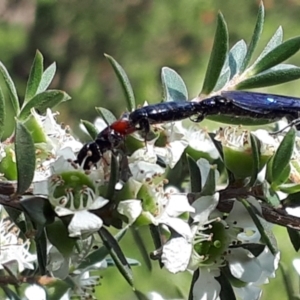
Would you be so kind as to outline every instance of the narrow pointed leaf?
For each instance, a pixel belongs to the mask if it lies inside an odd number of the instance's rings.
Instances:
[[[131,227],[131,233],[132,235],[136,246],[143,258],[145,264],[148,270],[151,271],[152,269],[152,265],[146,245],[145,240],[145,236],[143,239],[143,235],[142,233],[141,235],[141,230],[143,234],[144,226],[143,228],[135,228]],[[129,262],[127,258],[128,264]],[[130,265],[132,265],[131,263]]]
[[[279,269],[283,280],[282,284],[282,288],[286,291],[286,295],[288,300],[300,300],[299,290],[296,287],[295,289],[293,278],[294,280],[294,274],[291,270],[290,265],[288,268],[282,261],[282,259],[279,264]]]
[[[274,156],[272,166],[272,180],[276,182],[280,177],[284,170],[289,164],[293,151],[296,133],[294,128],[291,128],[287,134],[285,136],[277,150]]]
[[[215,178],[216,172],[214,168],[211,168],[210,170],[206,181],[201,192],[201,195],[204,196],[209,195],[213,195],[215,193],[216,189],[216,176]]]
[[[38,87],[37,94],[43,92],[48,88],[52,81],[55,75],[56,71],[56,63],[54,62],[43,72],[40,83]]]
[[[185,84],[183,80],[178,73],[173,70],[172,69],[167,67],[162,67],[161,77],[164,95],[164,100],[167,101],[184,101],[188,100],[188,92]]]
[[[108,249],[104,246],[103,246],[98,249],[87,255],[83,261],[82,261],[78,267],[78,269],[84,269],[89,268],[94,265],[100,262],[105,259],[105,258],[109,253]],[[125,227],[117,233],[114,237],[116,241],[120,241],[124,236],[128,229],[128,227]]]
[[[120,64],[112,57],[106,54],[105,55],[105,56],[108,60],[112,66],[122,86],[125,96],[127,103],[128,110],[131,111],[135,109],[136,107],[136,103],[134,93],[130,82],[128,77],[126,73]]]
[[[17,194],[22,195],[29,187],[32,181],[34,176],[35,164],[35,148],[33,140],[30,133],[22,123],[16,121],[16,134],[15,143],[16,161],[18,176],[17,190]]]
[[[274,246],[272,242],[264,228],[264,227],[260,221],[260,220],[257,215],[258,213],[255,208],[255,207],[251,205],[248,201],[244,199],[240,199],[241,202],[247,210],[249,214],[254,222],[259,231],[260,232],[262,241],[266,244],[272,254],[274,255],[278,252],[276,248]]]
[[[37,51],[32,65],[29,77],[27,84],[24,103],[26,103],[35,96],[39,86],[42,77],[43,71],[43,58],[42,54],[38,51]]]
[[[41,275],[45,275],[47,271],[47,246],[48,240],[46,236],[46,234],[44,230],[42,230],[41,232],[40,230],[39,236],[35,236],[35,240],[37,255],[37,260],[39,268],[39,271]]]
[[[148,295],[138,290],[135,290],[134,293],[136,297],[136,299],[141,300],[149,300],[149,299]]]
[[[287,194],[287,198],[283,199],[281,203],[283,207],[300,207],[300,193],[299,191],[288,195]]]
[[[267,54],[256,64],[251,67],[251,69],[250,74],[254,75],[260,73],[277,65],[284,61],[299,51],[300,47],[300,37],[295,37],[284,42],[275,48]]]
[[[16,115],[19,113],[20,109],[19,101],[16,89],[14,83],[7,70],[5,66],[0,61],[0,71],[4,79],[8,92],[10,100],[11,101],[14,112],[15,116]]]
[[[48,199],[47,199],[43,197],[34,196],[29,198],[25,198],[20,201],[20,204],[26,212],[31,220],[35,223],[36,226],[43,226],[47,224],[49,224],[53,222],[55,217],[55,213]]]
[[[160,233],[159,228],[158,226],[155,226],[152,224],[149,225],[149,229],[154,245],[155,249],[158,249],[162,247],[162,242]]]
[[[290,240],[296,252],[298,252],[300,248],[300,232],[297,230],[287,227],[287,231],[289,235]]]
[[[191,188],[191,192],[201,192],[202,187],[201,178],[201,174],[198,166],[196,162],[191,156],[187,155],[187,160],[189,169],[190,181]]]
[[[228,32],[226,23],[223,16],[220,12],[218,15],[217,27],[214,40],[214,44],[205,76],[204,82],[201,93],[202,94],[206,95],[212,92],[217,82],[224,64],[226,59],[228,48]]]
[[[230,70],[230,78],[233,78],[236,74],[240,73],[241,68],[247,52],[247,46],[244,40],[241,40],[235,44],[231,49],[229,52],[228,59],[229,66]]]
[[[299,79],[300,77],[300,68],[292,65],[285,64],[281,64],[272,68],[257,75],[250,77],[236,85],[235,89],[242,90],[256,88],[264,87],[268,86],[277,85]]]
[[[48,108],[51,108],[60,103],[68,100],[72,98],[66,93],[62,91],[58,90],[48,90],[37,95],[28,102],[22,109],[18,118],[20,120],[24,120],[30,115],[30,111],[33,107],[34,108],[38,110],[40,114],[44,114]]]
[[[54,279],[56,280],[52,280],[47,284],[45,284],[45,288],[47,289],[47,300],[53,300],[62,299],[67,293],[70,288],[70,286],[71,285],[67,284],[66,280],[61,280],[57,278]]]
[[[230,76],[231,72],[229,67],[227,67],[226,70],[222,71],[222,72],[214,88],[214,91],[217,91],[222,89],[230,79]]]
[[[98,134],[98,132],[94,125],[90,122],[85,120],[81,120],[81,122],[87,131],[89,135],[90,135],[92,139],[96,139],[96,138]]]
[[[132,286],[133,286],[133,277],[132,272],[130,266],[127,262],[125,257],[119,245],[109,231],[103,227],[98,231],[98,232],[104,244],[108,250],[118,269],[128,283]]]
[[[22,298],[20,297],[7,286],[5,285],[4,285],[1,287],[7,297],[6,299],[13,300],[22,300]],[[16,282],[17,284],[17,280],[16,278]]]
[[[287,183],[280,185],[280,191],[282,191],[284,193],[289,194],[288,197],[292,196],[293,194],[298,193],[300,192],[300,184],[298,183]],[[299,201],[299,207],[300,205],[300,193],[297,197],[297,198]]]
[[[280,204],[280,200],[278,194],[268,185],[267,189],[266,187],[265,190],[265,199],[266,203],[267,203],[273,207],[278,207]]]
[[[260,164],[261,166],[260,157],[260,142],[258,138],[254,135],[251,132],[250,134],[251,146],[253,161],[253,167],[251,179],[248,185],[250,187],[254,185],[257,179],[257,176],[260,170]]]
[[[5,125],[6,118],[5,101],[4,97],[1,87],[0,89],[0,138],[1,140],[5,127],[4,127]]]
[[[261,35],[263,29],[265,13],[264,7],[262,2],[261,2],[258,13],[257,18],[256,24],[254,30],[250,44],[249,44],[247,53],[244,60],[241,68],[241,72],[243,72],[247,67],[250,61],[255,50]]]
[[[53,223],[47,225],[46,228],[47,237],[53,246],[55,246],[61,254],[65,257],[69,257],[72,253],[76,244],[76,239],[72,238],[69,237],[69,233],[68,230],[61,220],[57,218]]]
[[[224,274],[222,271],[220,275],[214,279],[220,284],[221,288],[220,294],[219,295],[220,299],[225,300],[236,300],[236,296],[235,296],[233,288],[229,280]]]
[[[107,124],[109,125],[116,121],[116,118],[108,109],[100,107],[97,107],[95,108],[96,110],[106,123]]]
[[[268,53],[281,44],[283,40],[283,31],[281,26],[279,26],[279,27],[269,41],[266,46],[261,53],[254,63],[254,65],[256,64]]]

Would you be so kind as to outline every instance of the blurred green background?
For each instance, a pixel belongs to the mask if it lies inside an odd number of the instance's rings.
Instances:
[[[259,1],[246,0],[191,0],[187,1],[179,0],[129,0],[125,1],[81,0],[2,0],[0,6],[0,59],[7,68],[16,84],[21,100],[25,92],[25,86],[30,68],[37,48],[44,54],[46,67],[55,60],[59,69],[51,87],[67,91],[73,99],[59,107],[60,115],[59,120],[69,125],[80,136],[87,139],[79,130],[79,119],[95,120],[96,115],[95,106],[101,106],[112,110],[117,117],[126,109],[125,100],[118,82],[110,65],[102,54],[106,53],[114,57],[125,69],[132,83],[137,101],[141,104],[146,100],[152,103],[160,102],[162,97],[160,82],[160,70],[164,65],[176,70],[185,80],[191,98],[196,96],[201,88],[213,41],[217,11],[221,10],[228,24],[231,45],[243,38],[249,43],[256,18]],[[285,39],[300,35],[299,17],[300,13],[300,0],[265,0],[266,21],[259,49],[260,51],[279,25],[283,25]],[[176,287],[187,293],[189,278],[185,275],[171,276],[164,271],[151,273],[142,267],[135,267],[134,272],[138,289],[145,291],[158,290],[168,299],[176,297]],[[101,291],[102,299],[134,299],[132,291],[117,272],[112,269],[101,273],[104,277]],[[279,277],[265,288],[266,293],[263,299],[287,299],[282,282]],[[262,90],[282,94],[299,96],[299,81]],[[286,236],[284,229],[277,230],[280,238],[280,245],[286,248],[283,256],[290,260],[295,255]],[[134,242],[127,241],[123,244],[127,256],[136,257]],[[290,62],[300,66],[300,55],[298,54]],[[298,276],[294,272],[293,279],[298,283]],[[154,249],[149,244],[149,251]]]

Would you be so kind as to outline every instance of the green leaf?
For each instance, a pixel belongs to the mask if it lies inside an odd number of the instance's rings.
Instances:
[[[74,247],[76,243],[76,239],[72,238],[69,237],[69,233],[65,225],[60,219],[56,218],[55,222],[52,223],[47,225],[46,228],[47,236],[52,245],[56,247],[61,254],[65,257],[69,257],[73,252]]]
[[[17,194],[22,195],[29,187],[32,181],[34,176],[35,166],[35,148],[33,140],[29,132],[24,125],[20,122],[16,121],[16,132],[15,143],[16,161],[18,176],[17,190]]]
[[[260,170],[261,163],[260,158],[260,141],[254,134],[250,133],[251,148],[252,152],[253,162],[253,168],[250,182],[249,182],[248,186],[251,187],[254,185],[257,179],[257,176]]]
[[[220,276],[214,278],[220,284],[221,288],[219,296],[221,300],[236,300],[236,297],[234,293],[232,284],[230,282],[228,277],[222,272],[221,272]]]
[[[235,44],[231,49],[229,52],[228,57],[228,62],[230,70],[230,79],[234,77],[236,74],[240,73],[241,68],[247,52],[247,46],[244,40],[241,40]]]
[[[300,207],[300,193],[299,191],[288,195],[287,196],[285,199],[283,199],[281,203],[283,207]]]
[[[212,92],[217,82],[222,69],[226,59],[228,48],[228,32],[226,23],[222,14],[220,12],[218,15],[216,34],[215,32],[214,44],[212,50],[203,85],[202,89],[201,94],[207,95]]]
[[[279,26],[279,27],[269,41],[266,46],[261,53],[254,63],[254,65],[256,64],[267,54],[282,43],[283,39],[283,31],[281,26]]]
[[[219,77],[217,82],[214,88],[215,91],[221,90],[226,84],[230,79],[230,76],[231,72],[229,67],[227,65],[226,70],[225,68],[223,72],[222,70],[220,77]]]
[[[295,139],[296,132],[294,128],[291,128],[282,141],[275,154],[273,160],[271,173],[272,175],[272,181],[276,182],[280,180],[280,177],[286,167],[288,166],[293,152]]]
[[[8,92],[10,100],[12,104],[13,109],[16,116],[18,114],[20,110],[19,101],[16,89],[14,83],[9,74],[7,70],[4,65],[0,61],[0,71],[4,79]]]
[[[112,66],[122,86],[125,97],[127,102],[127,106],[130,112],[136,109],[136,103],[134,93],[130,82],[128,77],[126,73],[120,64],[112,57],[106,54],[104,54]]]
[[[5,101],[3,93],[1,87],[0,90],[0,139],[2,138],[5,127],[6,114],[5,105]]]
[[[119,245],[112,235],[111,234],[106,228],[102,227],[98,232],[104,244],[108,250],[118,269],[123,276],[130,285],[133,286],[133,277],[132,272],[130,266],[127,262],[125,257]]]
[[[191,156],[187,155],[187,160],[189,169],[190,181],[191,188],[191,192],[201,192],[202,188],[201,178],[201,174],[198,166],[196,162]]]
[[[48,241],[44,228],[40,230],[39,231],[37,235],[36,233],[35,240],[37,256],[37,261],[39,268],[39,273],[43,275],[46,274],[47,270],[47,262],[48,264],[47,258],[48,260],[47,253],[47,245]]]
[[[167,101],[184,101],[188,100],[188,92],[185,84],[183,80],[178,73],[173,70],[172,69],[167,67],[162,67],[161,77],[164,95],[164,100]]]
[[[6,299],[13,300],[22,300],[21,297],[20,297],[13,291],[8,287],[4,285],[1,287],[7,297]],[[17,279],[16,280],[17,282]]]
[[[258,13],[257,18],[256,24],[254,30],[250,44],[249,44],[247,53],[241,67],[241,72],[243,72],[247,67],[250,61],[255,50],[261,35],[263,29],[265,13],[264,7],[262,2],[261,2]]]
[[[47,296],[47,300],[54,300],[61,299],[67,292],[70,288],[70,286],[64,281],[56,278],[52,278],[52,280],[49,280],[49,283],[45,284],[45,286],[47,290],[48,295]]]
[[[249,73],[252,75],[260,73],[277,65],[284,61],[296,53],[300,48],[300,37],[295,37],[284,42],[278,46],[267,54],[256,64],[252,65],[250,69],[249,68]]]
[[[107,124],[109,125],[115,122],[116,120],[116,118],[108,109],[100,107],[97,107],[95,108],[96,110],[104,120],[106,123]]]
[[[215,174],[216,176],[216,170],[213,168],[210,169],[210,170],[206,181],[201,192],[202,197],[203,196],[212,195],[216,192],[216,179]]]
[[[235,88],[239,90],[243,90],[248,89],[264,87],[268,86],[277,85],[299,79],[300,77],[300,68],[293,65],[285,64],[280,64],[272,68],[259,74],[246,79],[237,84]]]
[[[273,207],[278,207],[280,204],[280,200],[278,195],[272,188],[269,184],[265,182],[267,186],[264,190],[265,194],[265,199],[266,203],[267,203]]]
[[[300,300],[299,291],[296,289],[295,288],[293,282],[293,277],[294,275],[292,271],[291,273],[291,270],[290,265],[288,269],[285,264],[284,264],[281,260],[279,264],[279,268],[281,275],[282,279],[282,288],[286,291],[287,299],[290,300]]]
[[[139,251],[139,252],[143,258],[143,260],[148,270],[150,271],[152,270],[152,266],[148,251],[146,245],[146,241],[144,232],[146,229],[145,225],[144,227],[135,228],[131,227],[130,226],[131,231],[130,229],[134,242],[134,243]],[[129,264],[128,258],[127,261]],[[131,264],[130,264],[131,266],[133,265]]]
[[[272,184],[272,188],[275,188],[277,191],[279,188],[279,186],[287,182],[289,178],[289,176],[291,172],[291,167],[289,163],[288,166],[287,164],[283,170],[282,168],[282,171],[280,175],[277,179],[278,180],[273,180]]]
[[[286,183],[279,186],[280,191],[282,191],[284,193],[291,194],[292,196],[292,194],[300,192],[300,184],[296,183]],[[299,196],[299,201],[300,199],[300,194]],[[290,196],[289,194],[288,198]]]
[[[30,111],[33,107],[34,108],[38,110],[40,114],[44,114],[48,108],[52,108],[53,107],[61,102],[71,99],[71,97],[66,93],[62,91],[58,90],[49,90],[38,94],[27,103],[22,109],[22,110],[19,115],[18,119],[20,120],[24,120],[30,115]]]
[[[37,90],[37,94],[38,94],[45,91],[48,88],[52,81],[55,75],[56,69],[56,63],[54,62],[43,72],[40,83]]]
[[[261,235],[261,237],[262,241],[266,244],[272,254],[274,255],[278,252],[274,245],[273,244],[272,240],[269,238],[268,234],[257,215],[259,213],[258,212],[254,206],[249,203],[246,199],[239,199],[239,200],[244,206],[247,210],[249,214],[254,222]]]
[[[83,125],[92,139],[96,139],[96,138],[98,134],[98,132],[94,125],[90,122],[85,120],[80,120],[80,121]]]
[[[108,249],[104,246],[94,251],[85,257],[84,261],[83,259],[82,261],[78,267],[78,269],[85,269],[90,267],[102,261],[109,253]],[[128,227],[124,227],[123,229],[119,231],[117,235],[114,236],[114,237],[116,241],[120,241],[124,236],[128,229]]]
[[[298,252],[300,248],[300,232],[297,230],[287,227],[287,231],[289,235],[290,240],[296,252]]]
[[[35,225],[44,226],[53,222],[55,217],[55,213],[48,199],[43,197],[33,196],[31,197],[22,199],[22,201],[20,201],[20,204],[26,212],[30,218],[35,224]]]
[[[26,103],[35,96],[39,86],[42,77],[43,71],[43,57],[41,53],[37,50],[36,53],[31,69],[26,89],[25,96],[24,104]]]

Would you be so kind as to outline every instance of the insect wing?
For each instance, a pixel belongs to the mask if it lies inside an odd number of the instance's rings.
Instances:
[[[276,111],[277,110],[290,112],[291,111],[300,111],[300,98],[270,94],[262,93],[257,93],[241,91],[226,91],[222,92],[222,96],[232,100],[235,105],[243,109],[264,114]]]

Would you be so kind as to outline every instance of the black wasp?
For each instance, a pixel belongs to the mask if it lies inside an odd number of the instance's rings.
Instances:
[[[219,114],[230,116],[234,118],[250,117],[250,118],[266,120],[268,122],[274,122],[279,120],[284,117],[293,124],[298,124],[300,115],[300,98],[277,95],[239,91],[225,91],[218,95],[199,101],[188,101],[166,102],[145,106],[130,113],[124,114],[121,118],[110,125],[98,134],[96,140],[85,145],[79,152],[76,163],[82,164],[85,158],[84,169],[88,169],[100,160],[104,152],[110,150],[117,148],[127,135],[139,130],[144,130],[147,134],[150,130],[150,125],[169,122],[178,121],[186,118],[190,118],[196,122],[201,122],[206,116],[221,115]]]
[[[204,116],[216,115],[221,114],[238,118],[247,117],[265,120],[270,123],[285,118],[294,125],[298,123],[300,115],[300,98],[262,93],[257,93],[241,91],[225,91],[227,92],[222,92],[220,96],[215,96],[202,100],[202,115]]]

